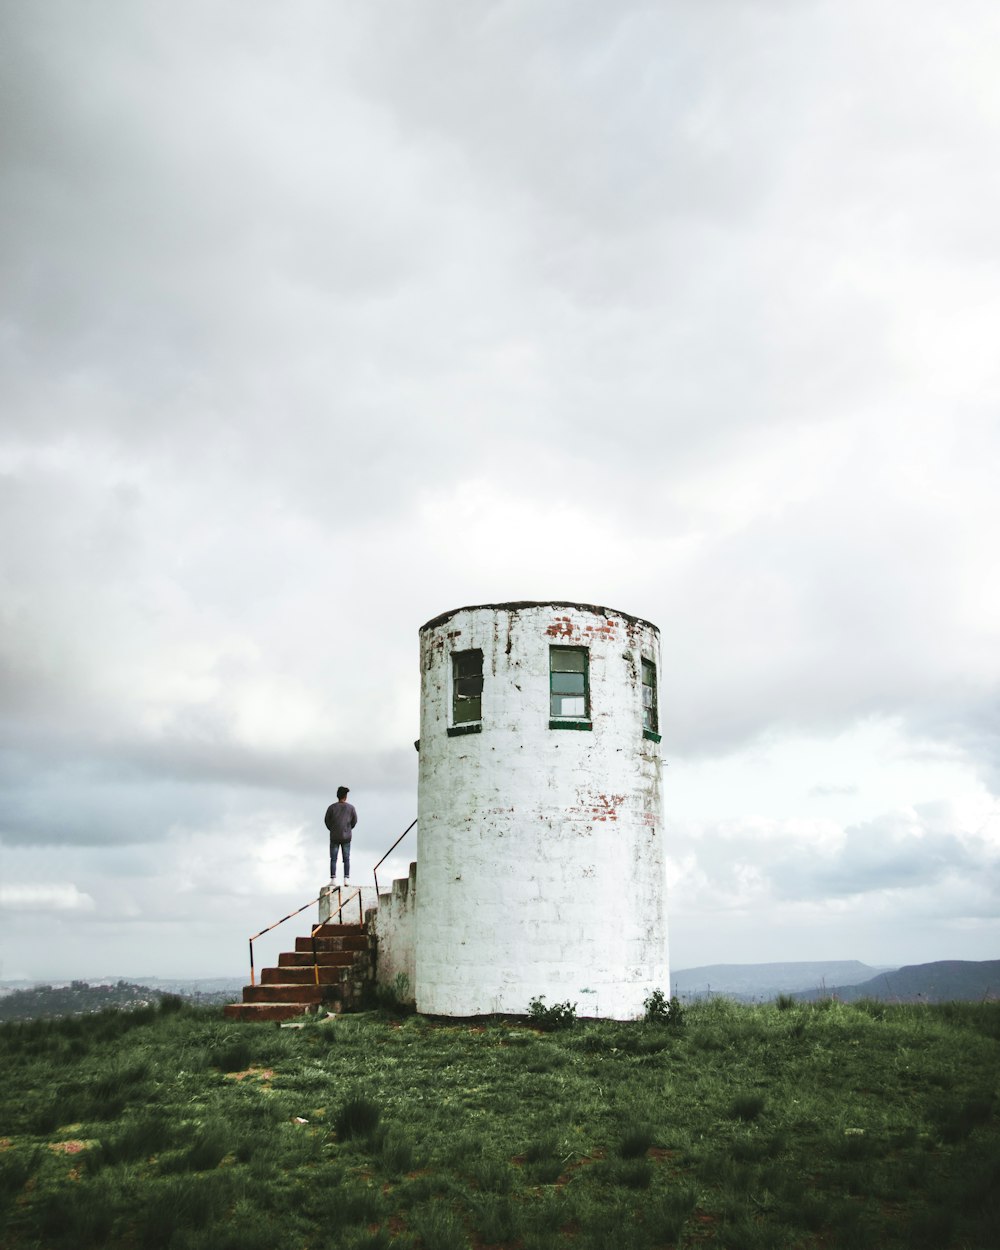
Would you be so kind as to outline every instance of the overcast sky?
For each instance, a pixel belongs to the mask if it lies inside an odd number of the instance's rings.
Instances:
[[[1000,956],[1000,178],[1000,10],[994,0],[619,0],[264,3],[0,0],[2,223],[0,286],[0,979],[243,974],[247,936],[315,895],[327,867],[322,812],[342,781],[359,809],[354,876],[360,879],[416,814],[419,625],[457,605],[518,599],[600,602],[660,625],[672,965],[848,957],[883,964]],[[400,875],[418,850],[412,834],[392,865]]]

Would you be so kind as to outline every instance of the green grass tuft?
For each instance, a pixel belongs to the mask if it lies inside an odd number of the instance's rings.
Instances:
[[[751,1094],[742,1094],[731,1101],[727,1113],[730,1118],[737,1119],[741,1121],[748,1122],[758,1119],[766,1107],[766,1099],[763,1095]]]
[[[344,1141],[354,1138],[370,1137],[375,1131],[379,1123],[380,1111],[378,1105],[369,1099],[358,1094],[349,1098],[342,1104],[335,1117],[334,1126],[338,1138]]]

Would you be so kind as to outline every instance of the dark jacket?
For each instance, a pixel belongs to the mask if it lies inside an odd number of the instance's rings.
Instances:
[[[330,833],[330,842],[342,844],[352,841],[352,831],[357,823],[357,815],[355,807],[346,801],[338,801],[328,807],[325,818],[325,823]]]

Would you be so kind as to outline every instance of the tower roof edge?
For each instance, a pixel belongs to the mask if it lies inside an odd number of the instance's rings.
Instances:
[[[440,626],[459,613],[470,611],[501,611],[516,612],[527,609],[545,608],[560,609],[575,609],[597,615],[615,616],[635,624],[647,627],[659,634],[659,627],[643,618],[617,609],[591,604],[572,601],[547,600],[543,601],[516,601],[468,605],[447,611],[433,618],[420,627],[419,633]]]

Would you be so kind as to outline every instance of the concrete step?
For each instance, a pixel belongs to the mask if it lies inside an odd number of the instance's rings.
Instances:
[[[243,1003],[318,1003],[336,995],[337,990],[334,985],[310,984],[301,985],[282,983],[245,986],[243,990]]]
[[[354,934],[332,934],[326,929],[317,932],[315,938],[308,936],[295,938],[295,951],[312,953],[314,940],[316,951],[366,951],[368,947],[368,937],[364,933]]]
[[[316,1005],[284,1002],[226,1004],[224,1014],[227,1019],[248,1022],[280,1021],[315,1013],[318,1009]],[[322,1010],[338,1014],[341,1009],[341,1004],[334,1002],[323,1005]]]
[[[316,965],[323,967],[350,967],[360,952],[352,951],[329,951],[317,950],[315,957]],[[305,967],[313,968],[314,960],[313,952],[309,951],[284,952],[279,955],[278,968]]]
[[[319,926],[316,931],[318,936],[365,936],[367,932],[364,924],[356,923],[346,923],[340,924],[333,922],[328,922]]]
[[[353,961],[348,953],[337,953],[332,959],[344,962],[322,962],[315,969],[311,962],[297,966],[287,964],[283,964],[276,968],[266,968],[260,971],[260,984],[290,984],[299,985],[316,983],[318,972],[318,982],[322,984],[339,983],[342,979]]]

